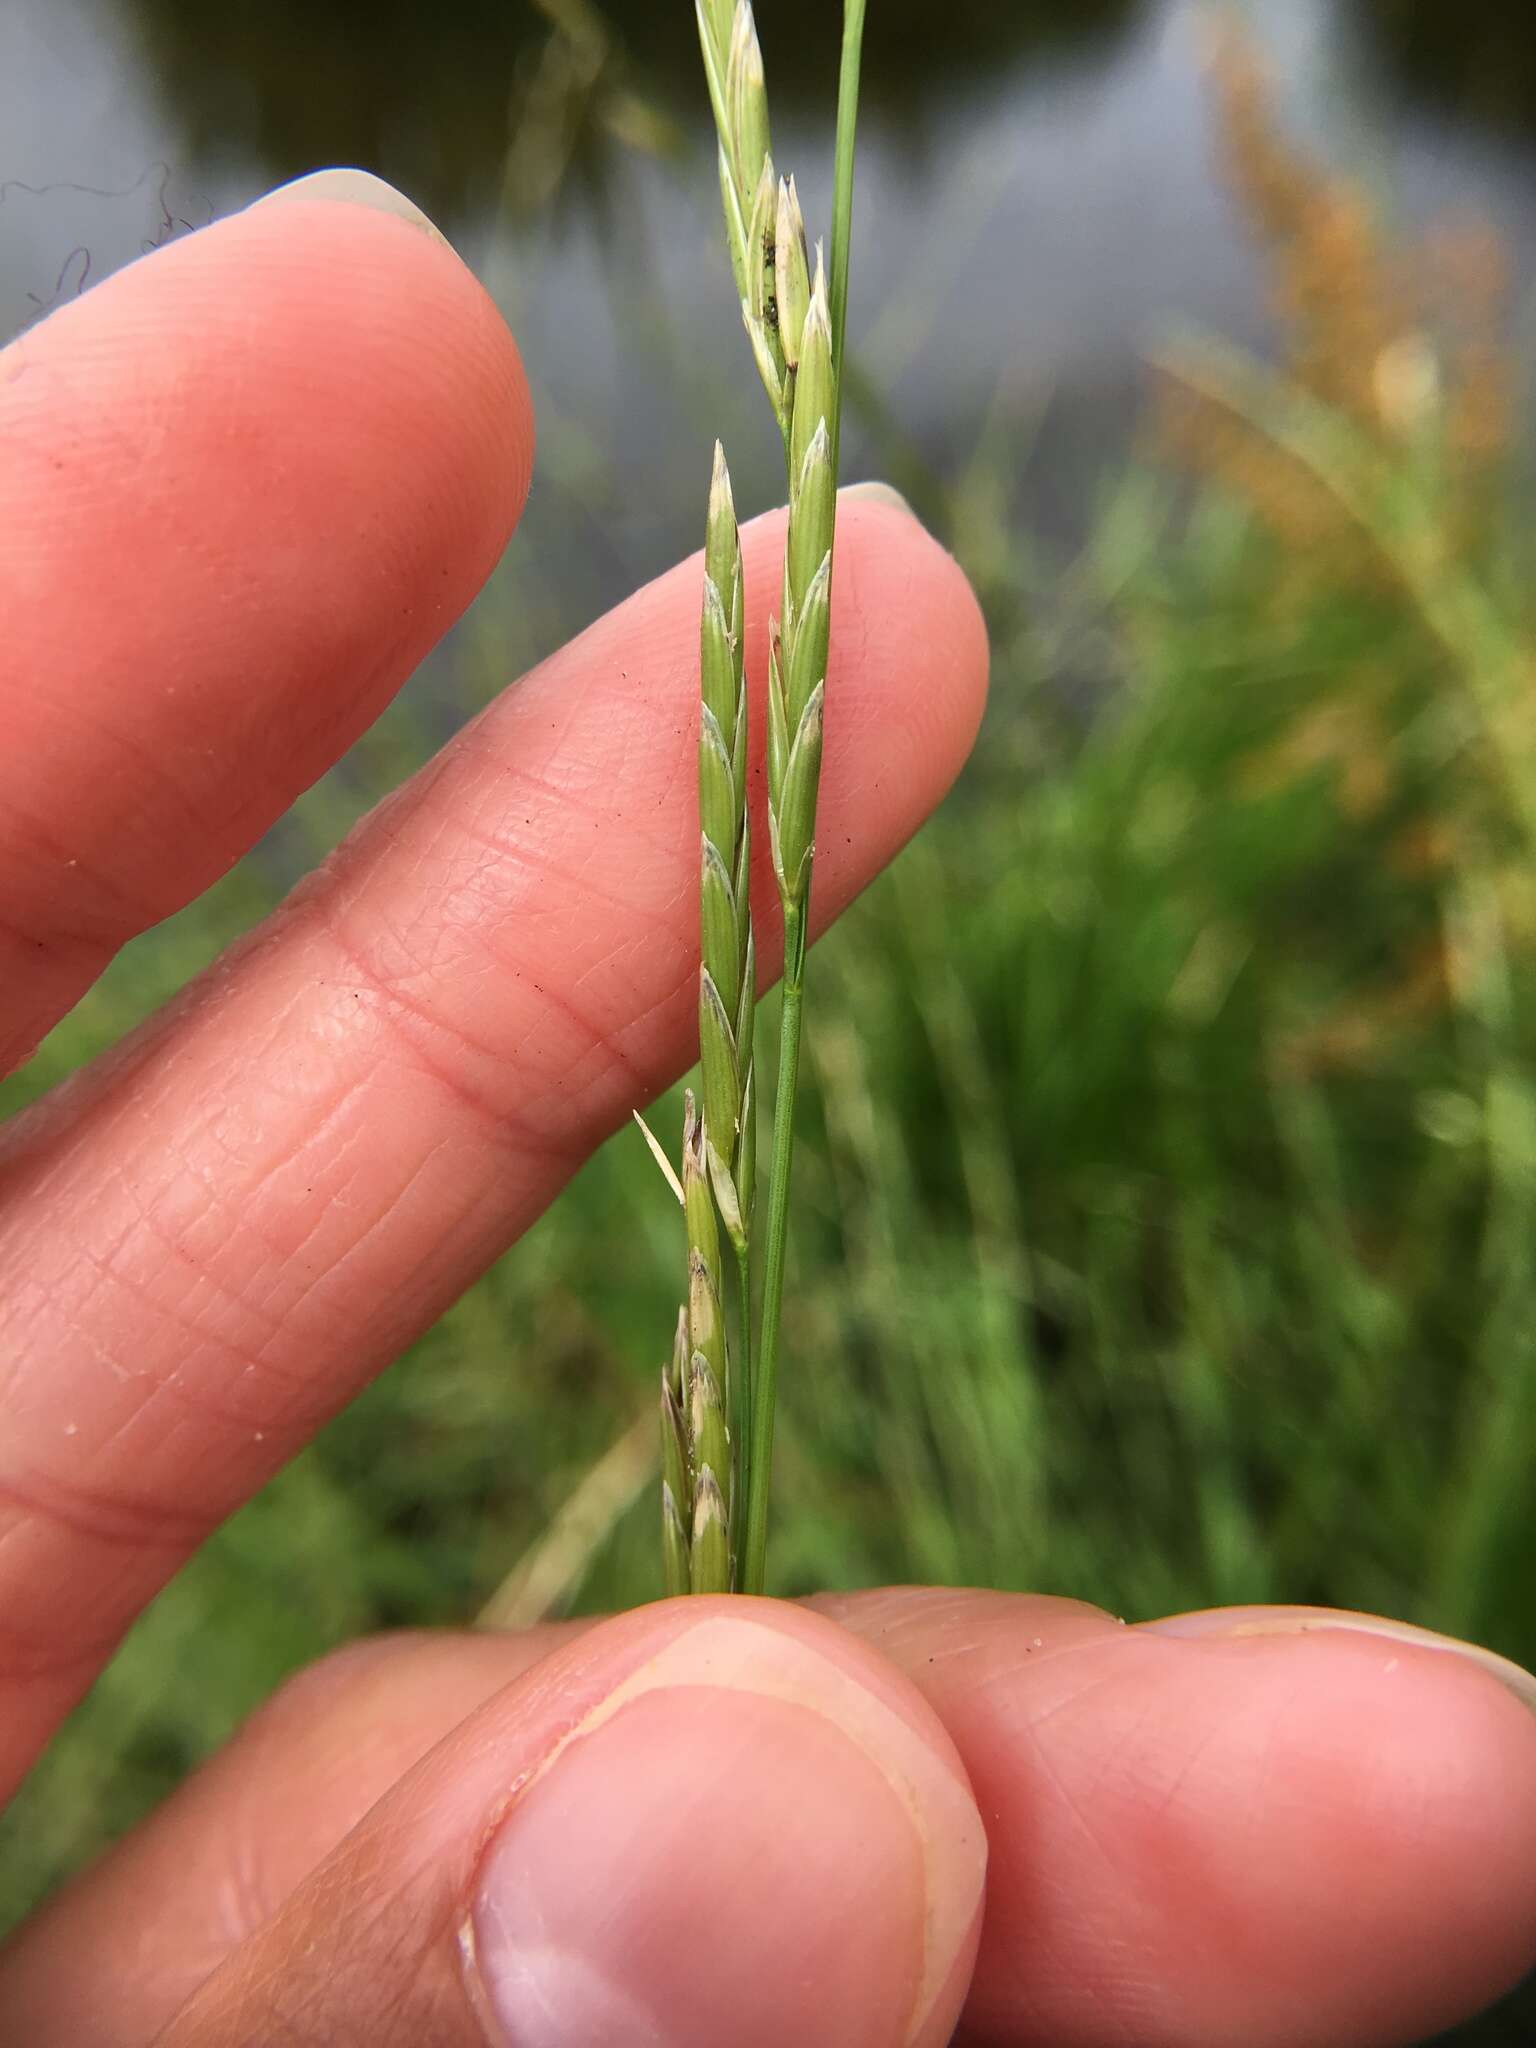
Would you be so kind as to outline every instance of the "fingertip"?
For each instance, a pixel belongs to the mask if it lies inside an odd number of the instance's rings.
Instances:
[[[942,795],[970,755],[986,704],[990,665],[989,635],[978,597],[962,566],[895,493],[858,486],[840,497],[838,527],[845,595],[862,623],[864,655],[888,676],[916,658],[922,661],[929,685],[907,709],[917,716],[919,737],[934,751],[933,770]]]
[[[1536,1963],[1536,1720],[1519,1696],[1471,1661],[1424,1646],[1344,1631],[1229,1643],[1181,1643],[1190,1687],[1229,1701],[1230,1719],[1258,1739],[1244,1757],[1252,1772],[1254,1849],[1247,1877],[1249,1923],[1277,1981],[1326,1986],[1335,2008],[1318,2036],[1384,2044],[1417,2039],[1480,2009],[1517,1983]]]
[[[985,1855],[983,1834],[959,1760],[937,1720],[896,1674],[830,1623],[760,1601],[669,1603],[591,1633],[570,1655],[607,1678],[587,1703],[518,1792],[480,1869],[471,1926],[476,1992],[505,2038],[535,2048],[574,2037],[758,2043],[938,2043],[949,2038],[963,1998],[977,1936]],[[593,1880],[601,1881],[602,1912],[593,1913]]]
[[[113,275],[24,334],[0,357],[0,529],[0,605],[7,627],[0,682],[8,745],[0,754],[0,868],[15,961],[0,1058],[19,1058],[78,995],[123,941],[180,907],[223,873],[371,722],[480,589],[503,551],[527,497],[534,445],[533,413],[519,351],[489,296],[445,243],[377,204],[336,197],[323,178],[167,244]]]
[[[1120,1671],[1077,1719],[1065,1781],[1093,1765],[1100,1841],[1112,1842],[1126,1925],[1139,1923],[1158,1951],[1171,2038],[1231,2037],[1295,2048],[1342,2039],[1386,2048],[1449,2025],[1504,1993],[1536,1961],[1536,1728],[1521,1703],[1485,1674],[1434,1652],[1341,1633],[1228,1642],[1171,1641],[1128,1629],[1104,1646],[1105,1672]],[[1137,1724],[1112,1785],[1103,1784],[1096,1761],[1123,1740],[1133,1716]]]
[[[1115,2031],[1177,2045],[1241,2040],[1251,2048],[1316,2048],[1345,2040],[1369,2048],[1421,2039],[1502,1994],[1536,1957],[1536,1723],[1513,1692],[1463,1657],[1325,1626],[1300,1635],[1189,1635],[1223,1617],[1178,1617],[1177,1633],[1125,1625],[1073,1602],[896,1588],[843,1601],[835,1610],[914,1680],[953,1731],[991,1835],[986,1924],[965,2016],[967,2039],[1085,2048]]]
[[[259,197],[246,209],[322,201],[356,205],[394,216],[450,248],[452,244],[426,213],[403,192],[376,175],[356,167],[338,166],[322,169],[291,179]]]
[[[451,539],[495,560],[518,522],[530,484],[535,444],[533,405],[524,366],[514,338],[488,292],[427,215],[386,182],[356,170],[335,168],[293,181],[174,247],[265,304],[267,317],[280,313],[283,324],[261,336],[270,376],[292,378],[301,410],[313,407],[318,386],[337,399],[339,378],[350,378],[363,398],[395,399],[408,411],[430,412],[412,443],[441,435],[463,490]]]

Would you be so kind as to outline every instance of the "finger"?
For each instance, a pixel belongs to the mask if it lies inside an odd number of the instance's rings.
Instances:
[[[1510,1988],[1536,1958],[1536,1683],[1502,1661],[1361,1616],[1330,1617],[1328,1628],[1298,1634],[1290,1616],[1203,1617],[1204,1639],[1188,1640],[1192,1620],[1132,1630],[1089,1608],[991,1595],[901,1592],[816,1603],[865,1636],[914,1680],[953,1734],[987,1821],[991,1850],[986,1925],[963,2036],[970,2043],[1085,2048],[1111,2040],[1167,2048],[1243,2042],[1246,2048],[1365,2048],[1423,2040]]]
[[[43,2048],[88,2042],[95,2048],[136,2048],[153,2039],[221,1963],[262,1927],[384,1796],[464,1719],[585,1626],[555,1625],[516,1635],[396,1634],[363,1641],[335,1653],[288,1682],[217,1754],[99,1862],[53,1897],[0,1952],[0,2037]]]
[[[1198,1656],[1065,1600],[901,1591],[821,1602],[907,1671],[947,1717],[977,1785],[991,1840],[985,1939],[969,2002],[967,2039],[979,2043],[1276,2044],[1405,2042],[1477,2008],[1520,1973],[1533,1948],[1533,1720],[1522,1721],[1461,1646],[1361,1633],[1390,1626],[1351,1614],[1307,1618],[1349,1634],[1344,1672],[1311,1641],[1271,1639],[1236,1682],[1212,1684]],[[359,1645],[298,1680],[136,1834],[22,1932],[0,1984],[0,2018],[23,2040],[84,2039],[119,2048],[150,2035],[222,1958],[261,1925],[382,1795],[471,1709],[582,1624],[515,1638],[420,1636]],[[1201,1616],[1178,1628],[1231,1626],[1230,1617]],[[1258,1625],[1285,1628],[1291,1618],[1264,1612]],[[1533,1682],[1496,1659],[1511,1686]],[[1251,1738],[1257,1724],[1272,1731],[1264,1751]]]
[[[981,1825],[948,1739],[910,1687],[869,1650],[818,1617],[765,1603],[673,1602],[586,1631],[487,1702],[387,1793],[279,1910],[209,1978],[162,2036],[167,2047],[260,2041],[391,2044],[634,2042],[785,2045],[939,2043],[950,2039],[975,1947],[985,1862]],[[69,2038],[34,2006],[30,2038],[45,2046]]]
[[[9,1143],[0,1234],[0,1344],[8,1427],[0,1452],[0,1668],[12,1686],[0,1728],[18,1762],[92,1675],[134,1613],[200,1539],[427,1324],[540,1212],[587,1151],[678,1073],[696,1051],[697,883],[696,769],[698,562],[664,577],[523,681],[368,822],[282,913],[118,1056],[23,1119]],[[830,917],[890,858],[948,787],[973,739],[985,682],[985,635],[964,577],[912,520],[884,503],[852,502],[843,517],[817,890],[818,916]],[[784,537],[778,515],[746,532],[750,647],[761,650]],[[773,955],[766,829],[757,835],[767,972]]]
[[[153,253],[41,323],[0,353],[0,716],[7,739],[0,749],[0,1072],[24,1057],[127,939],[190,900],[226,870],[371,721],[474,594],[499,556],[525,497],[534,430],[516,347],[480,285],[409,203],[362,173],[331,173]]]

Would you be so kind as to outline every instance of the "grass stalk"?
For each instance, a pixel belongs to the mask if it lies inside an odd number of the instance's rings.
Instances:
[[[730,1424],[733,1438],[735,1489],[733,1499],[741,1504],[740,1512],[744,1522],[748,1498],[753,1445],[752,1408],[754,1383],[753,1328],[753,1263],[750,1239],[745,1238],[735,1246],[738,1313],[735,1364],[730,1391]]]
[[[753,1453],[749,1468],[740,1591],[761,1594],[765,1581],[768,1506],[776,1403],[779,1338],[788,1240],[789,1206],[803,1016],[805,935],[804,911],[787,912],[779,1055],[768,1204],[761,1336],[752,1388],[750,1432]]]
[[[838,101],[831,247],[830,306],[834,362],[837,368],[832,425],[834,470],[839,457],[851,247],[852,208],[857,122],[865,10],[865,0],[846,0]]]

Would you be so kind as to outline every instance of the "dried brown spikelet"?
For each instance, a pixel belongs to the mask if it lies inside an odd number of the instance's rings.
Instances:
[[[1378,357],[1412,328],[1411,313],[1365,196],[1354,184],[1317,164],[1286,137],[1276,116],[1276,89],[1240,24],[1224,19],[1215,29],[1209,66],[1226,177],[1250,223],[1272,252],[1275,309],[1293,332],[1288,369],[1306,388],[1374,433],[1381,430],[1373,374]]]
[[[1508,340],[1509,264],[1499,235],[1477,222],[1444,232],[1413,268],[1429,278],[1429,290],[1407,291],[1403,271],[1360,188],[1313,161],[1285,136],[1276,113],[1276,86],[1246,30],[1228,17],[1210,32],[1208,69],[1220,127],[1224,174],[1270,259],[1274,305],[1288,333],[1282,370],[1310,396],[1331,408],[1384,453],[1438,434],[1445,476],[1434,511],[1436,554],[1446,564],[1465,562],[1487,542],[1498,501],[1497,485],[1514,441],[1515,372]],[[1275,578],[1275,602],[1283,607],[1320,589],[1383,588],[1382,562],[1315,479],[1246,422],[1221,418],[1197,397],[1161,403],[1163,450],[1191,470],[1219,481],[1252,506],[1287,558]]]

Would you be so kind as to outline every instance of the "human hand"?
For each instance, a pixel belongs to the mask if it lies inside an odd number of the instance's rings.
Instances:
[[[1417,2040],[1505,1987],[1536,1955],[1536,1729],[1529,1680],[1359,1627],[1237,1634],[1220,1618],[1134,1630],[1075,1602],[906,1590],[815,1603],[689,1601],[517,1638],[408,1636],[355,1646],[292,1683],[156,1815],[21,1931],[0,1960],[0,2039],[36,2048],[245,2043],[868,2044],[971,2043],[1364,2044]],[[696,568],[655,583],[522,681],[370,819],[272,920],[126,1045],[10,1127],[0,1169],[0,1792],[8,1794],[141,1608],[190,1552],[531,1222],[586,1153],[690,1058]],[[518,516],[531,462],[532,422],[517,353],[488,300],[440,241],[331,184],[289,195],[155,253],[0,353],[0,902],[0,1038],[14,1063],[132,935],[204,889],[371,720],[488,574]],[[818,896],[830,916],[880,867],[944,792],[972,740],[985,682],[985,636],[959,571],[898,508],[864,500],[844,512]],[[759,630],[781,537],[771,517],[745,535]]]

